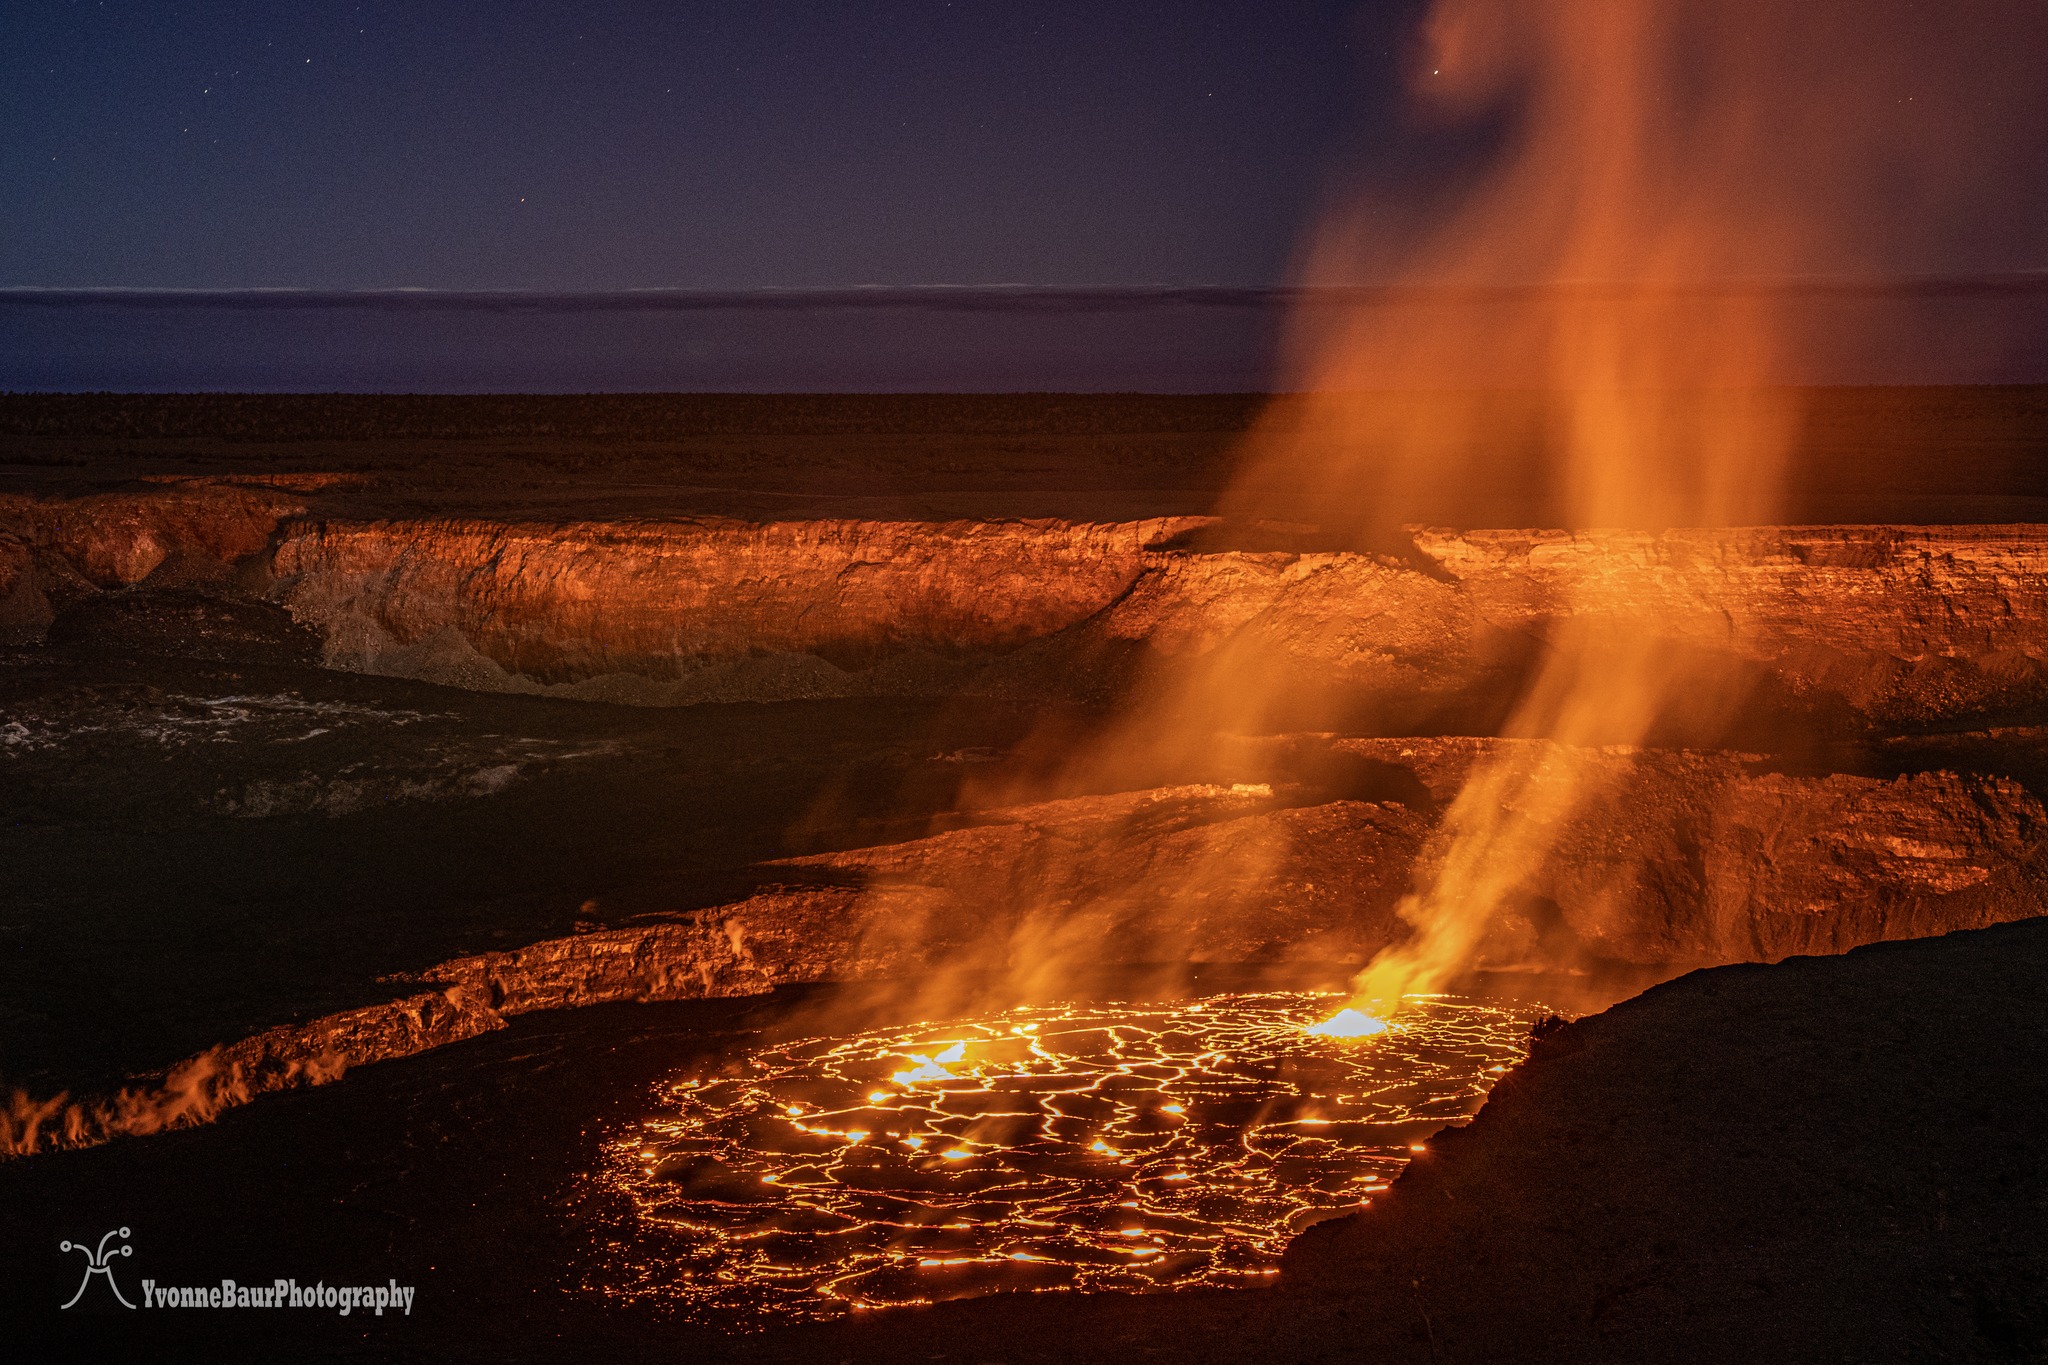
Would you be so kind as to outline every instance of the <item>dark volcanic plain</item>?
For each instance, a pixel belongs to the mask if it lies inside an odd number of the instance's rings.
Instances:
[[[13,1092],[0,1168],[0,1293],[22,1340],[81,1357],[174,1345],[215,1355],[834,1359],[2041,1359],[2048,1340],[2043,926],[2048,826],[2048,389],[1817,391],[1781,527],[1729,532],[1558,531],[1518,469],[1538,431],[1523,396],[1464,395],[1499,416],[1503,475],[1458,501],[1398,510],[1402,538],[1355,548],[1320,532],[1311,509],[1252,525],[1207,516],[1260,401],[1249,398],[0,398],[0,1093]],[[1573,573],[1623,580],[1742,706],[1674,718],[1650,749],[1602,760],[1584,809],[1488,947],[1499,967],[1571,965],[1569,1009],[1651,992],[1547,1034],[1468,1128],[1447,1130],[1371,1210],[1298,1239],[1277,1290],[1092,1299],[1023,1295],[735,1338],[605,1298],[599,1265],[634,1254],[633,1217],[584,1180],[606,1135],[641,1115],[654,1082],[756,1036],[889,1009],[889,984],[949,963],[1001,982],[1004,945],[1050,905],[1100,945],[1098,990],[1331,982],[1404,931],[1394,912],[1439,816],[1537,655]],[[133,1225],[138,1279],[394,1278],[420,1286],[411,1319],[57,1314],[79,1271],[56,1243]],[[1215,736],[1109,776],[1068,766],[1148,672],[1251,653],[1306,681],[1266,734]]]

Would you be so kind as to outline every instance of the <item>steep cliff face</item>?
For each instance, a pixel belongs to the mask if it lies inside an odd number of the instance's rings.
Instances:
[[[98,589],[124,587],[143,581],[177,555],[194,558],[216,566],[229,566],[266,550],[282,519],[305,509],[300,501],[282,490],[196,481],[127,492],[94,493],[74,498],[38,498],[0,494],[0,528],[46,557],[58,557],[69,571]]]
[[[1091,695],[1142,652],[1197,658],[1252,644],[1280,662],[1318,667],[1331,686],[1376,694],[1454,694],[1488,672],[1471,607],[1455,583],[1371,555],[1188,552],[1163,548],[1205,522],[1178,519],[1108,524],[1045,522],[935,524],[864,522],[501,525],[475,522],[295,523],[283,532],[270,565],[288,609],[323,633],[330,665],[492,689],[535,690],[645,702],[1023,689]]]
[[[2048,643],[2048,531],[2030,525],[1953,527],[1807,527],[1661,533],[1426,531],[1417,536],[1418,546],[1457,579],[1477,617],[1500,629],[1536,627],[1573,598],[1617,602],[1673,639],[1766,663],[1797,689],[1835,694],[1881,723],[1915,724],[2042,699]]]
[[[1449,801],[1476,765],[1513,758],[1533,775],[1527,800],[1542,805],[1552,783],[1576,796],[1547,839],[1547,855],[1528,874],[1488,948],[1502,962],[1555,956],[1647,964],[1770,961],[1797,954],[1841,952],[1863,943],[1971,928],[2037,914],[2048,887],[2048,810],[2019,783],[2004,777],[1936,770],[1890,778],[1777,772],[1756,756],[1716,752],[1562,748],[1530,740],[1335,740],[1345,752],[1408,770],[1436,801]]]
[[[926,690],[955,674],[943,661],[997,655],[1074,627],[1125,593],[1145,569],[1145,547],[1185,530],[1185,522],[908,524],[825,521],[754,526],[726,523],[514,525],[466,522],[295,525],[279,543],[272,564],[289,609],[324,632],[331,664],[518,691],[551,686],[633,700],[678,701]]]
[[[1193,552],[1169,548],[1196,520],[1125,523],[667,523],[510,526],[476,522],[292,523],[282,533],[271,564],[291,612],[323,633],[330,664],[472,686],[658,701],[1027,689],[1089,694],[1143,653],[1198,662],[1227,652],[1301,675],[1313,688],[1412,723],[1431,709],[1504,688],[1588,582],[1681,647],[1760,672],[1784,695],[1844,708],[1874,723],[1915,725],[2036,705],[2048,694],[2048,535],[2036,528],[1849,528],[1663,533],[1420,532],[1424,566],[1352,553]]]
[[[94,493],[73,498],[0,495],[0,644],[40,640],[60,611],[95,595],[144,583],[226,583],[240,566],[267,554],[279,524],[304,506],[286,490],[191,481],[129,491]]]
[[[17,643],[39,638],[51,619],[48,602],[35,580],[35,558],[31,543],[11,531],[0,530],[0,643]]]
[[[1888,728],[2019,713],[2048,702],[2048,532],[2038,527],[1835,527],[1663,532],[1417,531],[1411,561],[1357,553],[1199,550],[1202,518],[1109,522],[354,521],[307,515],[303,489],[195,479],[73,498],[0,497],[0,632],[13,642],[41,638],[58,614],[96,595],[207,586],[266,592],[321,637],[329,665],[495,691],[535,691],[654,704],[828,696],[1013,693],[1094,697],[1116,690],[1145,657],[1273,670],[1343,714],[1377,716],[1388,728],[1428,728],[1506,697],[1561,615],[1608,602],[1694,658],[1785,705]]]

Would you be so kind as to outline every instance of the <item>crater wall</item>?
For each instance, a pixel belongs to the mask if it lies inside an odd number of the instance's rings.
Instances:
[[[527,691],[652,704],[832,696],[995,694],[1100,697],[1122,686],[1146,657],[1250,659],[1301,681],[1301,691],[1393,730],[1427,728],[1508,692],[1562,614],[1587,599],[1623,604],[1633,621],[1652,620],[1671,645],[1736,672],[1777,704],[1880,727],[1926,727],[2024,712],[2048,700],[2048,530],[2032,525],[1945,527],[1852,526],[1609,532],[1415,529],[1407,556],[1328,550],[1226,549],[1233,528],[1191,517],[1125,521],[619,521],[359,520],[311,515],[293,488],[193,480],[71,498],[0,498],[0,626],[15,640],[41,639],[57,616],[95,594],[142,594],[195,585],[268,600],[317,633],[329,666],[496,691]]]

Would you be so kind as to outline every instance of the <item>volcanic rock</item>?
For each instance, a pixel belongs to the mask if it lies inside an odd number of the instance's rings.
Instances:
[[[1759,706],[1836,724],[1916,727],[2024,712],[2048,699],[2048,533],[2031,526],[1927,527],[1855,526],[1649,532],[1416,530],[1406,557],[1336,550],[1220,549],[1214,520],[905,522],[355,520],[310,514],[295,485],[218,477],[67,497],[0,496],[0,630],[32,639],[68,604],[110,587],[241,585],[267,590],[321,637],[329,665],[466,686],[661,704],[782,697],[988,693],[1098,697],[1119,691],[1150,657],[1196,673],[1220,660],[1287,679],[1295,707],[1403,729],[1498,712],[1562,618],[1605,613],[1655,632],[1694,669]]]
[[[107,588],[140,583],[176,555],[228,567],[266,550],[282,518],[303,510],[301,501],[274,489],[195,481],[159,485],[130,492],[93,493],[73,498],[0,495],[0,526],[47,555],[57,557],[94,587]]]
[[[322,645],[317,635],[275,604],[253,598],[176,588],[161,590],[134,589],[97,594],[79,601],[52,617],[46,636],[51,644],[77,644],[124,653],[272,664],[310,664],[317,663]]]
[[[544,525],[449,522],[293,526],[279,543],[272,564],[292,612],[323,631],[331,665],[497,689],[571,688],[571,694],[658,702],[946,690],[963,672],[945,661],[999,654],[1070,629],[1125,593],[1143,570],[1143,547],[1184,530],[1184,520],[1099,525],[1051,523],[624,523]]]
[[[1888,725],[1921,725],[2036,706],[2048,692],[2041,663],[2048,645],[2048,534],[2034,527],[1907,528],[1867,527],[1665,532],[1417,532],[1415,561],[1344,552],[1201,552],[1172,548],[1200,519],[1128,523],[667,523],[512,525],[473,522],[295,523],[283,531],[271,566],[294,613],[323,632],[330,664],[468,685],[658,701],[1025,689],[1094,696],[1146,655],[1195,666],[1226,651],[1389,723],[1410,723],[1507,694],[1557,621],[1593,600],[1657,631],[1781,704]]]
[[[1881,724],[1917,725],[2039,701],[2043,689],[2044,622],[2048,622],[2048,533],[2035,526],[1914,527],[1840,526],[1708,531],[1624,532],[1420,531],[1416,545],[1462,586],[1476,614],[1494,628],[1521,629],[1543,622],[1571,603],[1605,603],[1671,638],[1761,663],[1794,691],[1834,695]]]
[[[2048,811],[2022,784],[2004,777],[1934,770],[1889,777],[1785,772],[1752,755],[1629,748],[1571,748],[1532,741],[1464,739],[1344,740],[1332,742],[1340,751],[1407,768],[1436,801],[1449,802],[1478,765],[1513,761],[1532,776],[1526,800],[1538,806],[1560,786],[1572,793],[1569,812],[1551,833],[1546,856],[1530,870],[1493,941],[1494,954],[1591,959],[1695,965],[1775,959],[1799,953],[1840,952],[1862,943],[1970,928],[2036,914],[2047,886]]]
[[[89,606],[103,593],[147,582],[158,588],[231,588],[239,572],[265,559],[279,523],[303,505],[280,490],[191,481],[159,484],[136,490],[49,497],[0,494],[0,645],[39,642],[66,608]],[[181,604],[189,622],[147,630],[152,645],[168,645],[172,653],[192,652],[186,636],[204,637],[222,614],[247,616],[262,605],[244,599],[214,613],[189,601]]]

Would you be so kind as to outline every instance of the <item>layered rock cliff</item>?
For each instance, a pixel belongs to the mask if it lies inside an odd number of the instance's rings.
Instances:
[[[128,491],[91,493],[69,498],[0,494],[0,644],[40,640],[61,610],[98,594],[126,589],[153,579],[160,584],[228,583],[238,567],[267,557],[281,521],[304,508],[288,491],[276,488],[196,481],[170,482]]]
[[[581,523],[562,526],[476,523],[295,524],[284,531],[271,562],[286,606],[325,634],[330,664],[467,685],[522,690],[547,687],[622,699],[672,702],[939,690],[960,677],[955,661],[985,659],[1067,631],[1118,599],[1144,573],[1146,548],[1186,529],[1183,521],[1097,525],[1054,523]]]
[[[631,522],[351,521],[311,515],[296,489],[196,479],[72,498],[0,498],[0,627],[14,640],[41,638],[58,615],[99,593],[142,594],[195,586],[273,600],[318,634],[330,666],[500,691],[534,691],[647,703],[974,692],[1099,697],[1118,689],[1147,656],[1194,665],[1225,651],[1300,682],[1298,690],[1396,729],[1429,728],[1451,713],[1505,697],[1563,615],[1618,611],[1770,703],[1853,724],[1914,728],[2031,711],[2048,698],[2048,531],[2033,526],[1772,528],[1658,533],[1417,530],[1409,559],[1364,553],[1203,550],[1203,518],[1116,522]]]
[[[1458,582],[1479,617],[1498,629],[1537,626],[1569,604],[1610,603],[1673,639],[1763,663],[1798,691],[1833,694],[1880,723],[1913,725],[2041,701],[2048,644],[2048,533],[2036,525],[1946,527],[1841,526],[1648,533],[1424,531],[1416,544]]]
[[[1312,688],[1404,724],[1507,687],[1558,618],[1594,600],[1651,623],[1677,646],[1728,661],[1782,696],[1890,726],[2021,711],[2048,696],[2048,534],[2034,527],[1914,528],[1859,527],[1668,533],[1419,532],[1412,562],[1359,553],[1203,552],[1174,547],[1196,523],[1186,520],[1111,524],[701,523],[548,526],[465,523],[287,524],[270,562],[282,602],[325,637],[331,664],[473,686],[659,701],[985,690],[1097,694],[1146,654],[1197,660],[1228,648],[1309,680]]]

